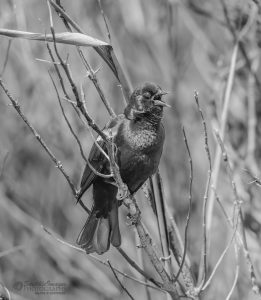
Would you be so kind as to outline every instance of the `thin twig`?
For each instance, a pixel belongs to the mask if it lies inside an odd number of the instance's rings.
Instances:
[[[238,280],[239,272],[239,259],[238,250],[236,246],[235,245],[236,257],[237,263],[236,268],[234,280],[231,288],[229,292],[227,298],[226,296],[226,300],[230,300],[230,299],[235,288]]]
[[[146,272],[138,266],[136,262],[131,259],[124,250],[120,247],[119,247],[115,249],[119,250],[118,251],[126,260],[131,266],[145,278],[149,281],[150,281],[157,286],[160,287],[163,285],[157,281],[148,274],[146,274]]]
[[[107,262],[115,277],[117,281],[123,290],[126,292],[130,299],[134,300],[133,296],[131,295],[121,282],[118,277],[116,273],[109,260],[107,260]]]
[[[2,77],[4,73],[8,62],[9,56],[11,45],[12,40],[10,39],[8,40],[8,44],[7,48],[4,62],[2,70],[0,74],[0,78]]]
[[[245,169],[246,172],[250,175],[252,179],[251,183],[255,183],[259,186],[261,186],[261,179],[257,176],[252,174],[249,170]]]
[[[16,246],[10,249],[3,251],[0,252],[0,258],[1,258],[8,255],[16,252],[22,250],[28,246],[25,245],[20,245]]]
[[[60,83],[61,86],[64,94],[65,99],[71,104],[73,108],[80,120],[82,120],[79,111],[77,109],[77,101],[75,105],[73,104],[75,103],[71,101],[69,96],[66,90],[64,82],[61,74],[57,65],[59,64],[60,65],[62,63],[58,62],[60,63],[55,62],[55,60],[50,47],[48,43],[46,45],[50,56],[55,69],[57,75],[59,79]]]
[[[208,140],[207,128],[204,116],[201,108],[199,102],[198,93],[195,91],[194,97],[196,102],[197,108],[199,112],[202,121],[204,136],[204,146],[208,161],[208,165],[209,165],[207,181],[204,195],[203,208],[203,239],[202,254],[199,269],[199,273],[198,280],[199,290],[201,289],[204,283],[206,277],[207,267],[207,213],[207,208],[209,197],[209,190],[212,174],[212,165],[210,152]]]
[[[187,150],[189,163],[190,167],[190,174],[189,179],[190,177],[189,184],[189,206],[186,220],[184,238],[184,249],[181,261],[179,270],[174,279],[174,283],[177,280],[182,270],[183,266],[185,262],[187,250],[188,238],[188,229],[190,220],[192,203],[192,194],[193,174],[193,165],[189,147],[186,135],[185,129],[183,126],[182,129],[185,145]]]
[[[259,171],[255,156],[256,144],[256,132],[257,124],[256,97],[256,91],[254,79],[253,75],[250,73],[248,77],[248,86],[247,90],[248,106],[248,125],[247,144],[247,148],[246,161],[248,168],[250,168],[253,173],[257,173]],[[258,62],[259,56],[257,59],[253,61],[252,68],[255,72],[257,70],[258,66]]]
[[[116,116],[116,115],[106,98],[104,92],[103,92],[99,82],[96,75],[98,71],[94,71],[84,56],[82,50],[81,51],[80,47],[77,47],[78,52],[87,71],[88,78],[91,80],[97,91],[103,103],[111,117],[111,118],[115,118]]]
[[[182,240],[176,223],[173,217],[170,216],[168,212],[168,218],[170,222],[169,230],[169,234],[170,246],[174,256],[179,267],[181,265],[182,257],[183,252],[184,254],[184,248]],[[186,290],[186,294],[187,296],[192,298],[193,299],[198,299],[197,294],[198,296],[198,294],[194,287],[195,286],[194,282],[195,282],[192,274],[190,270],[190,265],[189,257],[185,255],[185,259],[182,270],[182,277],[185,284]]]
[[[222,139],[224,139],[227,120],[228,111],[230,102],[232,89],[234,80],[236,63],[238,52],[238,42],[234,46],[233,52],[231,58],[229,73],[227,84],[224,97],[223,108],[221,117],[220,130],[220,135]],[[214,189],[216,189],[219,175],[221,159],[222,154],[220,148],[221,147],[217,147],[214,161],[212,179],[212,185]],[[206,218],[206,229],[207,233],[210,233],[211,229],[213,213],[214,203],[215,198],[215,194],[212,189],[210,192],[207,209]]]
[[[201,290],[203,291],[208,287],[212,280],[218,268],[223,260],[229,249],[232,243],[235,238],[236,233],[238,229],[236,224],[236,227],[235,225],[234,230],[230,239],[227,245],[220,256],[210,275],[208,279],[205,283]],[[238,220],[238,216],[237,214],[237,218]]]
[[[100,11],[104,21],[107,33],[107,34],[110,44],[112,44],[110,31],[109,28],[106,18],[104,11],[101,4],[101,0],[97,0],[99,5]]]
[[[165,264],[166,270],[170,276],[171,274],[171,257],[169,247],[168,233],[166,219],[166,212],[164,195],[162,179],[160,175],[159,170],[157,170],[156,175],[156,181],[158,193],[156,198],[155,199],[156,204],[157,216],[159,226],[159,230],[160,238],[162,249],[163,258],[165,258]]]

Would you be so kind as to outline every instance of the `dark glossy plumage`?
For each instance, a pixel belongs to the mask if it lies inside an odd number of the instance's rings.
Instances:
[[[122,179],[127,185],[131,193],[135,193],[151,175],[155,173],[161,157],[164,140],[164,128],[161,122],[163,110],[163,106],[167,106],[161,99],[163,93],[160,87],[152,83],[146,83],[134,91],[131,97],[130,102],[125,109],[124,114],[119,116],[113,120],[105,127],[104,132],[108,132],[112,133],[114,142],[117,147],[117,162],[119,166]],[[92,211],[85,224],[78,238],[77,243],[89,253],[96,252],[100,255],[109,249],[111,243],[116,247],[120,246],[121,242],[121,237],[118,222],[118,201],[116,198],[117,188],[113,183],[113,179],[105,179],[94,174],[87,164],[82,176],[81,185],[80,196],[93,184],[93,195],[94,203]],[[109,174],[110,167],[108,162],[94,142],[89,157],[89,161],[96,170],[104,174]],[[106,151],[105,143],[100,139],[98,139],[99,145]]]

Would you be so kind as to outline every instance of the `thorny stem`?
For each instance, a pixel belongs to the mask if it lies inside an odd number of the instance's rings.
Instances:
[[[112,47],[110,46],[106,46],[108,47],[93,47],[94,49],[102,58],[108,65],[119,82],[122,87],[122,90],[125,98],[127,102],[129,101],[131,92],[131,86],[115,55]],[[72,20],[68,14],[58,5],[52,0],[48,0],[49,2],[54,8],[61,18],[62,16],[64,20],[66,20],[67,30],[68,28],[68,23],[78,32],[85,34],[84,32],[77,23]]]
[[[115,112],[114,112],[106,98],[105,95],[102,90],[96,75],[97,72],[93,71],[93,70],[88,62],[84,56],[82,51],[79,46],[78,48],[77,46],[77,50],[87,71],[88,77],[91,80],[95,87],[104,105],[109,113],[111,117],[111,118],[115,118],[116,116]]]
[[[97,132],[105,141],[107,140],[107,136],[101,131],[91,118],[88,113],[85,107],[83,102],[80,97],[77,89],[75,84],[73,80],[67,64],[65,63],[64,62],[60,56],[55,41],[55,33],[52,27],[51,26],[51,31],[53,36],[54,42],[54,46],[55,52],[60,62],[61,66],[62,66],[67,77],[71,86],[71,88],[74,94],[76,100],[77,106],[85,118],[89,126],[93,128],[93,130]]]
[[[108,111],[111,117],[115,119],[116,115],[106,99],[105,95],[102,90],[97,78],[96,73],[97,72],[94,72],[89,64],[85,58],[79,46],[76,46],[78,52],[81,58],[83,63],[87,70],[89,79],[92,81],[96,89],[99,94],[104,105]],[[50,2],[51,1],[47,0],[47,3],[49,11],[50,25],[53,38],[54,41],[56,54],[58,53],[56,46],[54,29],[53,24],[51,11],[50,6]],[[70,27],[70,26],[63,16],[59,15],[63,20],[66,27],[71,33],[72,31]],[[72,86],[73,89],[75,85],[72,85],[70,78],[68,78]],[[59,55],[57,55],[59,59],[60,61]],[[77,94],[76,96],[75,94],[76,98],[77,100]]]

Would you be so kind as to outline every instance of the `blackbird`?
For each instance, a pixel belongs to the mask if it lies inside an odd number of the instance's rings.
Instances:
[[[165,134],[163,126],[161,122],[163,113],[163,107],[170,106],[162,101],[162,96],[165,94],[159,86],[153,83],[144,83],[143,85],[135,89],[131,96],[129,104],[125,107],[124,114],[118,116],[106,125],[103,133],[110,133],[114,142],[117,147],[116,156],[116,161],[118,165],[123,182],[127,185],[131,194],[135,193],[144,183],[157,170],[162,152]],[[120,202],[116,197],[118,190],[113,178],[104,178],[95,174],[87,164],[83,173],[80,190],[78,197],[79,199],[90,186],[93,185],[93,195],[94,203],[90,214],[77,240],[77,244],[81,246],[88,254],[94,252],[101,254],[109,250],[110,242],[114,247],[119,247],[121,243],[121,236],[118,221],[118,207]],[[89,163],[99,172],[105,174],[110,174],[110,164],[95,142],[90,152],[89,159]],[[102,149],[107,152],[105,143],[101,138],[97,138],[97,142]]]

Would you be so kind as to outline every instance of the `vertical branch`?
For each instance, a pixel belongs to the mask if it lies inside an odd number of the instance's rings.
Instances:
[[[248,122],[247,149],[246,160],[248,167],[253,173],[257,174],[259,170],[255,157],[256,143],[256,130],[257,126],[256,105],[256,88],[253,74],[250,73],[248,77],[247,97],[248,99]],[[253,62],[252,67],[255,73],[256,71],[259,63],[258,58]]]
[[[8,44],[5,57],[2,69],[0,74],[0,78],[2,77],[4,73],[8,62],[9,56],[11,45],[12,40],[10,38],[8,41]]]
[[[155,200],[156,204],[157,217],[159,226],[160,239],[162,248],[163,258],[166,269],[169,275],[170,273],[171,275],[171,257],[169,247],[168,234],[166,220],[165,206],[164,193],[163,188],[162,179],[160,175],[159,170],[157,170],[156,175],[156,181],[158,193]]]
[[[145,269],[144,266],[144,254],[141,247],[136,246],[137,260],[139,264],[143,270]],[[149,290],[146,286],[144,293],[145,291],[145,293],[141,295],[142,299],[147,300],[151,300],[150,293],[149,294]],[[139,237],[137,231],[135,231],[135,244],[137,245],[141,244],[140,243]]]
[[[190,166],[190,174],[189,179],[190,177],[189,184],[189,206],[186,221],[184,239],[184,248],[182,257],[179,270],[175,277],[174,281],[176,281],[178,279],[181,272],[184,264],[185,262],[187,252],[188,236],[188,229],[190,220],[192,203],[192,194],[193,174],[193,165],[189,147],[185,131],[184,127],[182,128],[185,145],[188,153],[189,164]]]
[[[173,299],[178,299],[179,297],[175,285],[173,285],[168,274],[164,268],[163,264],[162,263],[157,256],[157,255],[152,246],[152,241],[150,237],[144,228],[140,221],[137,220],[135,224],[138,233],[141,241],[141,243],[145,251],[149,257],[154,267],[161,278],[164,284],[163,283],[163,288],[167,290],[170,295],[172,295]]]
[[[197,108],[201,118],[203,126],[204,136],[204,143],[205,151],[207,156],[209,167],[207,181],[204,195],[203,206],[203,242],[201,259],[199,269],[199,274],[198,279],[199,289],[201,289],[204,283],[206,277],[207,267],[207,233],[208,235],[207,228],[207,208],[209,193],[209,189],[211,180],[212,172],[212,165],[210,151],[209,147],[208,140],[207,128],[204,116],[199,103],[198,94],[196,91],[194,97],[196,102]]]
[[[97,0],[99,5],[100,11],[104,21],[107,33],[107,34],[110,44],[112,44],[111,41],[111,36],[108,24],[106,18],[106,17],[101,4],[101,0]]]
[[[239,256],[237,246],[235,246],[236,261],[237,261],[235,274],[233,283],[232,284],[232,285],[227,297],[226,296],[226,300],[230,300],[231,297],[234,290],[236,286],[236,284],[238,280],[239,272]]]
[[[231,58],[230,66],[229,70],[229,74],[226,87],[224,98],[223,110],[222,111],[220,129],[220,135],[222,139],[224,139],[227,120],[228,111],[230,102],[232,89],[234,80],[236,63],[238,52],[238,41],[234,46],[233,52]],[[206,231],[208,235],[211,230],[212,221],[215,195],[213,188],[210,193],[208,204],[206,208],[207,209],[206,214]],[[212,185],[214,189],[216,189],[218,181],[220,166],[222,153],[219,147],[217,147],[214,161],[212,179]]]

